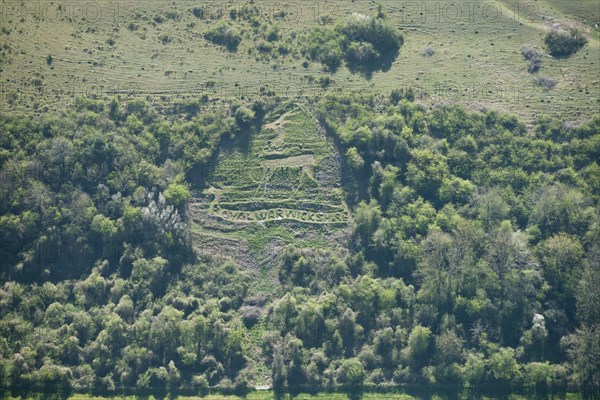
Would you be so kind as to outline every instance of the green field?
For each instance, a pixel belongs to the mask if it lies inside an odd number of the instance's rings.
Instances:
[[[370,81],[343,68],[336,73],[325,73],[319,63],[302,64],[301,46],[309,30],[320,22],[336,23],[352,13],[374,14],[376,7],[371,1],[312,3],[284,3],[270,0],[253,2],[259,13],[254,19],[232,18],[246,6],[243,2],[228,3],[193,1],[118,3],[101,0],[92,4],[60,2],[24,4],[4,1],[1,29],[0,77],[3,109],[8,112],[29,109],[40,111],[62,107],[78,95],[141,97],[160,105],[183,99],[209,98],[209,103],[255,97],[265,93],[299,100],[326,91],[379,91],[397,87],[414,87],[426,104],[457,101],[475,109],[486,107],[516,113],[532,123],[541,112],[575,122],[588,119],[598,110],[600,85],[597,77],[599,69],[598,10],[595,1],[565,2],[547,0],[530,3],[491,2],[480,8],[461,3],[425,1],[417,5],[388,0],[381,2],[388,19],[402,29],[406,41],[389,72],[374,74]],[[540,74],[558,81],[554,90],[545,91],[535,86],[519,50],[526,44],[542,47],[545,32],[555,23],[580,26],[591,38],[583,50],[566,60],[545,56]],[[202,34],[224,20],[240,31],[242,40],[235,53],[208,42]],[[332,79],[325,91],[318,83],[323,76]],[[433,56],[425,57],[422,52],[428,45],[436,50]],[[277,40],[268,41],[270,29],[277,30]]]

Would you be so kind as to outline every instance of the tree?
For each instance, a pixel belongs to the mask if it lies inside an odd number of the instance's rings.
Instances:
[[[147,393],[150,392],[156,397],[161,398],[165,398],[167,391],[167,387],[169,379],[169,373],[165,367],[161,367],[157,368],[151,368],[146,371],[138,380],[137,385],[138,388]]]
[[[254,111],[244,106],[241,106],[235,111],[234,116],[237,123],[240,128],[248,127],[255,119],[256,115]]]
[[[490,356],[489,362],[490,374],[495,380],[503,382],[510,382],[519,379],[521,375],[521,369],[515,358],[515,351],[511,348],[501,348]]]
[[[475,192],[473,196],[473,201],[475,209],[479,218],[486,230],[490,230],[495,226],[508,217],[510,211],[510,207],[503,198],[501,192],[495,188],[481,192]]]
[[[356,387],[361,386],[364,378],[364,372],[362,364],[358,358],[350,358],[342,361],[342,362],[336,373],[337,377],[336,379],[339,384],[351,387]]]
[[[462,375],[465,382],[468,386],[472,385],[475,386],[479,384],[485,377],[485,360],[482,354],[469,353],[466,357],[465,365],[462,368]]]
[[[283,393],[285,384],[287,378],[286,373],[284,357],[282,343],[279,341],[275,346],[273,352],[272,374],[273,388],[275,393],[278,399]]]
[[[355,147],[350,147],[346,152],[346,157],[347,161],[351,168],[355,170],[355,171],[359,171],[364,167],[365,163],[364,159],[363,158],[359,153],[357,148]]]
[[[456,253],[451,236],[441,232],[432,232],[422,243],[423,262],[419,266],[417,273],[422,278],[422,285],[418,295],[433,303],[442,311],[451,311],[454,290],[453,285],[453,277],[456,273],[457,265]]]
[[[552,366],[547,362],[542,363],[540,362],[534,362],[523,365],[523,378],[525,386],[536,389],[536,390],[545,391],[550,387],[554,379],[555,372]]]
[[[206,39],[215,44],[223,46],[228,50],[233,52],[237,50],[238,47],[242,40],[240,33],[235,29],[225,23],[221,23],[207,31],[204,35],[205,39]]]
[[[187,185],[173,182],[167,188],[164,193],[165,198],[168,203],[173,205],[181,211],[185,205],[191,197],[191,194]]]
[[[515,344],[519,337],[519,331],[515,329],[515,321],[525,322],[525,318],[533,313],[536,285],[540,284],[541,278],[536,260],[532,256],[531,252],[527,245],[526,237],[520,232],[514,232],[509,221],[503,221],[489,242],[485,258],[489,266],[496,274],[500,287],[497,295],[498,325],[502,339]]]
[[[438,363],[448,364],[461,362],[463,358],[463,348],[464,340],[459,337],[453,330],[448,330],[435,337],[435,357]]]
[[[600,394],[600,368],[598,362],[600,355],[600,324],[597,323],[591,327],[585,325],[574,334],[562,338],[561,343],[566,350],[575,372],[574,376],[580,384],[583,390],[585,397],[590,399],[595,398]]]
[[[109,242],[116,233],[117,229],[115,223],[109,218],[100,214],[93,217],[91,227],[93,232],[97,234],[100,238],[106,242]]]
[[[598,289],[600,282],[600,246],[597,241],[594,241],[589,251],[588,257],[589,263],[584,269],[576,295],[577,299],[577,313],[581,326],[574,334],[561,338],[561,345],[566,349],[575,371],[575,376],[582,386],[585,397],[590,399],[600,396],[600,366],[598,362],[600,358],[600,293]]]
[[[142,258],[138,259],[133,262],[133,268],[131,277],[131,281],[141,289],[146,289],[151,291],[155,295],[160,293],[166,288],[166,281],[165,279],[167,275],[168,261],[160,257],[149,260]]]
[[[577,306],[577,315],[581,324],[587,326],[592,326],[596,324],[600,324],[600,292],[598,289],[600,286],[600,245],[596,241],[588,252],[588,260],[589,264],[585,266],[576,292]]]
[[[408,338],[408,343],[407,347],[404,351],[404,354],[408,361],[412,369],[416,372],[423,366],[426,364],[430,357],[431,347],[431,340],[432,334],[431,329],[418,325],[412,329],[412,330]]]
[[[356,314],[349,308],[347,308],[341,317],[339,323],[339,330],[343,343],[346,357],[352,357],[354,354],[354,348],[356,340]]]
[[[309,348],[320,347],[325,339],[325,321],[323,315],[322,307],[318,304],[312,301],[308,301],[305,305],[301,307],[300,311],[296,320],[296,336],[302,340],[304,347]]]
[[[529,221],[530,225],[535,224],[540,230],[545,238],[561,232],[572,234],[582,234],[586,229],[591,218],[591,209],[587,207],[587,201],[581,192],[574,188],[561,184],[544,187],[534,198],[534,203]]]
[[[150,329],[150,343],[152,348],[162,361],[163,365],[167,365],[167,360],[176,354],[176,350],[179,346],[181,338],[181,321],[183,313],[170,306],[165,306],[152,322]]]
[[[355,238],[364,246],[368,247],[370,244],[372,236],[377,229],[382,217],[381,209],[377,203],[373,201],[369,203],[361,202],[358,206],[356,210],[354,233]]]
[[[375,333],[374,346],[377,353],[381,358],[383,367],[387,370],[392,370],[395,363],[394,334],[392,327],[388,327]]]
[[[428,149],[416,149],[411,152],[412,159],[407,166],[406,177],[407,182],[421,195],[426,199],[431,200],[435,199],[439,189],[448,173],[448,167],[445,156],[441,154],[437,154]]]
[[[571,319],[574,319],[575,313],[575,292],[579,282],[584,254],[583,248],[576,237],[560,233],[549,238],[539,244],[537,252],[542,263],[544,277],[548,283],[552,288],[552,296],[563,309],[566,310]]]

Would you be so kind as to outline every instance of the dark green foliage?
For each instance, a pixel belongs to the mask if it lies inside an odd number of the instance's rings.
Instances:
[[[396,28],[392,26],[382,19],[358,14],[354,14],[346,21],[337,25],[334,29],[326,28],[317,28],[311,32],[305,47],[305,52],[312,60],[319,61],[330,71],[336,71],[344,59],[350,71],[361,73],[368,77],[377,70],[388,71],[396,57],[403,43],[403,37]]]
[[[579,29],[571,28],[567,30],[563,29],[552,29],[546,36],[544,40],[550,54],[556,57],[568,57],[574,54],[579,50],[587,43],[587,39]]]
[[[203,36],[212,43],[226,47],[230,51],[236,51],[238,47],[242,40],[240,33],[234,28],[224,23],[221,23],[216,26],[208,30]]]
[[[346,248],[328,249],[290,245],[271,258],[274,290],[255,295],[253,270],[205,255],[192,256],[186,208],[194,195],[197,170],[211,160],[220,142],[250,133],[270,107],[267,103],[239,104],[212,113],[187,100],[161,112],[142,102],[80,100],[75,111],[35,118],[1,117],[2,177],[10,190],[0,190],[1,285],[0,290],[0,386],[57,392],[130,389],[162,398],[186,389],[200,394],[217,385],[244,394],[259,380],[257,365],[265,365],[275,391],[344,387],[357,397],[363,384],[415,383],[428,385],[521,387],[529,395],[569,387],[591,398],[599,394],[598,346],[600,295],[598,187],[599,117],[577,127],[542,116],[531,132],[517,118],[492,112],[472,113],[456,106],[427,109],[411,101],[413,93],[396,90],[389,96],[329,95],[316,104],[316,115],[335,140],[349,173],[343,183],[353,215]],[[84,251],[87,258],[52,259],[56,247]],[[355,42],[370,43],[369,28],[344,27]]]

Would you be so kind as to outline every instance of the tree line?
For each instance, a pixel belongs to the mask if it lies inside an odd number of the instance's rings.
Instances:
[[[251,295],[248,273],[232,263],[193,254],[186,206],[192,197],[194,177],[215,155],[221,143],[249,134],[273,104],[261,101],[251,104],[232,104],[217,111],[182,105],[161,111],[142,101],[80,99],[74,109],[38,118],[0,116],[0,169],[11,186],[0,192],[0,236],[3,250],[0,299],[0,379],[2,390],[118,391],[122,388],[161,396],[182,391],[201,393],[216,387],[245,393],[259,378],[253,362],[257,356],[270,368],[270,380],[277,393],[304,387],[389,387],[403,383],[476,387],[495,385],[522,388],[532,392],[570,389],[597,396],[600,385],[599,350],[600,319],[599,266],[600,117],[576,126],[541,115],[532,132],[516,117],[491,111],[473,114],[456,105],[427,108],[415,102],[411,92],[396,90],[385,96],[330,94],[311,106],[344,157],[344,190],[354,218],[346,249],[339,251],[289,246],[276,257],[278,288],[262,295]],[[68,246],[77,246],[87,257],[57,257],[42,249],[61,248],[66,255]],[[39,174],[19,173],[34,164],[45,166]]]

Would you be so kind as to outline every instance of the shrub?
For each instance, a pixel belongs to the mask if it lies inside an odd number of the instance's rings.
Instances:
[[[358,151],[355,147],[351,147],[353,148],[348,149],[346,153],[346,156],[348,164],[355,170],[360,170],[364,165],[364,160],[361,156]]]
[[[330,71],[335,71],[340,65],[344,56],[344,38],[337,32],[331,29],[321,28],[319,27],[311,32],[307,40],[307,46],[305,47],[305,51],[312,60],[319,61]]]
[[[259,43],[258,43],[256,47],[259,52],[267,54],[271,52],[273,48],[271,44],[267,42],[263,41]]]
[[[543,89],[547,91],[551,90],[556,86],[556,82],[554,79],[546,77],[537,77],[534,81],[534,83],[538,86],[542,87]]]
[[[167,44],[171,42],[172,40],[173,39],[169,36],[170,35],[164,34],[159,37],[159,38],[162,43],[163,44]]]
[[[536,47],[525,46],[520,50],[524,58],[529,61],[528,68],[528,72],[531,73],[537,72],[541,68],[542,60],[542,53],[540,49]]]
[[[204,9],[201,7],[193,7],[191,10],[191,11],[196,18],[200,19],[204,17]]]
[[[546,35],[545,42],[551,55],[557,57],[568,57],[574,54],[585,45],[587,41],[582,32],[575,28],[568,29],[570,30],[553,29]]]
[[[236,51],[238,46],[241,42],[242,38],[239,32],[231,27],[223,23],[221,23],[204,34],[204,38],[215,44],[220,45],[226,47],[230,51]]]
[[[403,37],[395,28],[381,20],[359,14],[354,14],[342,27],[338,26],[337,29],[341,31],[350,41],[366,42],[370,43],[380,52],[398,50],[403,42]]]
[[[357,386],[362,383],[364,373],[362,364],[358,358],[352,358],[343,360],[340,366],[337,371],[337,382],[342,385]]]
[[[423,54],[424,56],[429,57],[433,56],[435,53],[435,48],[431,46],[429,46],[424,49]]]
[[[235,111],[234,116],[237,123],[240,127],[243,127],[249,125],[254,120],[255,116],[255,112],[248,108],[244,106],[241,106]]]
[[[542,60],[538,58],[534,58],[529,61],[528,68],[528,72],[531,73],[537,72],[541,67],[542,61]]]
[[[270,42],[277,41],[280,37],[279,27],[275,26],[272,26],[266,34],[266,40]]]
[[[490,373],[492,377],[499,381],[508,382],[512,380],[518,379],[521,375],[520,367],[515,358],[515,351],[511,348],[502,348],[490,356],[489,363]]]
[[[180,208],[184,207],[187,201],[191,198],[191,194],[187,185],[179,183],[171,183],[165,191],[164,194],[166,201],[176,207]]]
[[[372,60],[377,59],[380,55],[375,49],[371,43],[365,42],[352,42],[348,48],[346,56],[347,60],[351,63],[362,64],[366,64]]]
[[[345,60],[349,69],[354,72],[361,72],[368,75],[374,71],[379,70],[385,71],[389,69],[403,43],[403,37],[397,29],[383,20],[359,14],[354,14],[348,20],[332,29],[319,27],[312,31],[308,38],[304,51],[312,60],[319,61],[329,70],[334,71],[338,68],[342,61]]]

